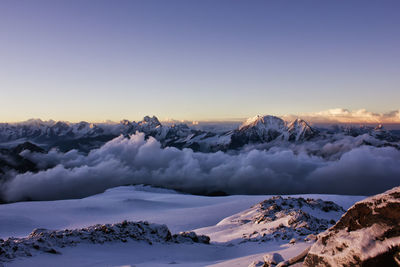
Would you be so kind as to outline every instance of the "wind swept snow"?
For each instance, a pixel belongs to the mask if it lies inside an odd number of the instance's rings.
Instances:
[[[265,201],[282,201],[287,198],[272,198],[264,195],[252,196],[242,196],[210,197],[181,194],[174,191],[144,186],[126,186],[108,190],[104,193],[83,199],[35,202],[23,202],[0,205],[0,237],[6,239],[12,236],[21,237],[27,236],[35,228],[57,229],[69,229],[73,233],[80,233],[80,228],[93,229],[91,225],[115,223],[108,228],[117,227],[122,220],[135,221],[145,220],[153,223],[164,224],[174,233],[196,229],[211,229],[227,217],[232,216],[247,209],[260,209]],[[211,236],[210,245],[194,243],[156,242],[149,243],[132,240],[125,242],[106,242],[102,244],[86,242],[80,242],[73,247],[55,248],[60,254],[45,253],[41,250],[32,257],[19,257],[10,262],[6,262],[8,266],[76,266],[169,266],[173,264],[180,266],[246,266],[254,260],[261,259],[265,253],[275,251],[280,253],[285,259],[297,254],[309,245],[309,241],[299,240],[290,244],[288,239],[276,239],[265,242],[248,242],[245,237],[243,242],[221,242],[216,235],[209,231]],[[308,198],[323,199],[316,204],[320,208],[315,209],[313,215],[321,219],[336,218],[340,212],[335,210],[323,211],[323,201],[333,201],[346,209],[364,197],[350,196],[320,195],[306,195],[297,197]],[[174,237],[178,240],[194,237],[193,232]],[[249,233],[254,232],[257,227],[261,225],[253,222],[250,226],[255,229],[248,228]],[[46,233],[67,233],[66,230],[52,231]],[[202,234],[203,230],[195,230],[196,234]],[[238,232],[243,230],[237,225]],[[21,240],[15,237],[10,240]]]

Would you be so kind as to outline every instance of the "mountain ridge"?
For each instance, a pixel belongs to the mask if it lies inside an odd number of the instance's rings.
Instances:
[[[265,144],[276,142],[300,143],[320,138],[327,138],[331,135],[338,133],[351,136],[369,135],[377,139],[389,142],[398,142],[399,138],[386,131],[382,125],[375,127],[334,127],[330,130],[316,129],[300,117],[290,122],[272,115],[258,115],[248,119],[238,127],[228,131],[220,132],[206,131],[192,128],[185,124],[163,125],[156,116],[146,116],[139,122],[123,120],[116,124],[96,124],[83,121],[76,123],[72,123],[60,121],[43,121],[39,119],[29,120],[25,123],[0,123],[0,145],[5,146],[9,143],[13,145],[27,141],[38,144],[43,144],[46,149],[56,147],[64,151],[75,149],[87,152],[120,135],[128,136],[142,131],[148,137],[155,137],[164,147],[169,146],[180,148],[190,148],[196,151],[207,152],[223,151],[239,149],[247,145],[256,144]]]

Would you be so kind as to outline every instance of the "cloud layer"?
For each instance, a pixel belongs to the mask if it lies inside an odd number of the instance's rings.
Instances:
[[[339,108],[317,112],[302,114],[301,118],[314,123],[386,123],[395,124],[400,123],[400,110],[395,110],[390,112],[384,113],[374,113],[363,109],[351,111],[347,109]],[[288,115],[283,117],[288,120],[292,120],[299,116],[292,115]]]
[[[102,192],[108,188],[130,184],[147,184],[180,190],[191,193],[206,194],[221,191],[231,194],[279,194],[312,193],[349,194],[365,195],[377,193],[400,184],[400,151],[390,147],[379,148],[368,146],[359,146],[363,139],[342,140],[321,146],[311,143],[295,147],[285,147],[263,150],[247,149],[234,154],[220,152],[212,153],[198,153],[189,149],[161,148],[160,143],[151,137],[147,141],[141,132],[128,138],[117,137],[100,148],[92,151],[86,156],[74,150],[64,154],[52,149],[47,155],[25,152],[25,156],[38,163],[43,168],[49,169],[36,173],[15,174],[0,186],[1,199],[8,201],[35,200],[46,200],[83,197]]]

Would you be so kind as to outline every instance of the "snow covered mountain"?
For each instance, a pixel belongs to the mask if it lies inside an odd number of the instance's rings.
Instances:
[[[267,143],[276,140],[295,142],[305,141],[317,136],[318,132],[309,125],[308,123],[301,119],[296,119],[295,121],[288,123],[282,120],[281,118],[269,115],[265,116],[261,116],[257,115],[256,117],[250,118],[240,126],[238,130],[234,131],[232,138],[232,147],[239,147],[251,143]]]
[[[0,124],[0,142],[7,142],[20,139],[25,139],[41,141],[56,139],[67,139],[84,137],[97,136],[104,133],[104,129],[96,125],[85,122],[73,123],[64,122],[60,121],[56,122],[52,121],[44,122],[40,120],[28,120],[30,121],[15,124],[7,123]]]
[[[261,116],[257,115],[256,117],[250,118],[240,126],[238,130],[234,131],[232,139],[234,147],[241,146],[245,144],[251,143],[264,142],[269,142],[279,137],[283,138],[286,131],[286,127],[285,122],[281,119],[277,117],[273,116]]]
[[[247,120],[236,129],[224,132],[216,132],[204,131],[191,128],[184,124],[162,125],[157,117],[146,116],[139,122],[124,120],[115,124],[96,124],[85,122],[73,123],[35,120],[19,123],[6,123],[0,124],[0,147],[12,147],[26,141],[39,144],[47,149],[55,147],[63,151],[74,149],[86,152],[99,147],[108,141],[120,135],[128,136],[137,132],[143,132],[147,137],[152,136],[160,142],[163,147],[170,146],[180,148],[190,148],[196,151],[207,152],[224,151],[232,149],[239,149],[248,144],[265,144],[274,142],[275,146],[278,142],[289,143],[299,143],[316,139],[336,139],[332,137],[338,134],[355,137],[365,134],[379,140],[390,142],[398,142],[399,138],[384,129],[381,125],[375,128],[371,127],[337,127],[327,130],[313,128],[305,120],[297,119],[291,122],[286,122],[280,118],[270,115],[262,116],[258,115]]]
[[[289,123],[287,132],[288,131],[289,135],[288,140],[291,141],[307,140],[310,139],[318,134],[318,132],[314,129],[305,121],[301,119],[296,119],[296,120],[290,123]]]

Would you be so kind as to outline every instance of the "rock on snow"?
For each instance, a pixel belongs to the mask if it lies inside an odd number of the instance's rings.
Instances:
[[[74,246],[80,243],[98,244],[102,244],[106,242],[126,242],[129,240],[144,241],[150,244],[157,242],[165,243],[169,242],[178,243],[198,243],[209,244],[210,238],[203,235],[198,235],[193,232],[182,232],[178,234],[171,235],[170,231],[166,225],[154,224],[146,222],[133,222],[123,221],[122,223],[112,224],[100,224],[80,229],[70,230],[58,230],[58,231],[43,229],[35,229],[28,237],[22,238],[9,238],[5,240],[0,239],[0,262],[8,261],[18,257],[22,257],[31,256],[36,253],[41,252],[45,252],[55,254],[61,254],[57,249],[69,246]]]

